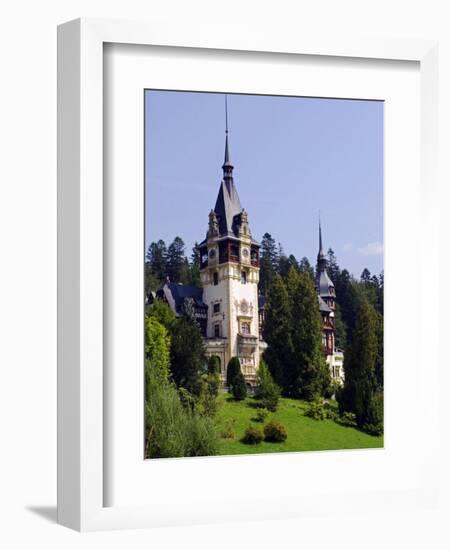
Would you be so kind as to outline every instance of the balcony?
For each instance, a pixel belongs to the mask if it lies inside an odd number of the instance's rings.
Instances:
[[[249,355],[255,352],[257,348],[258,344],[258,337],[254,335],[248,334],[244,334],[238,333],[238,342],[239,354],[244,355]]]

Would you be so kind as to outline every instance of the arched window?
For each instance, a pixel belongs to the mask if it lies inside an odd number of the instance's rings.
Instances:
[[[250,323],[248,322],[242,322],[241,327],[242,334],[250,334]]]
[[[218,285],[218,273],[216,272],[214,272],[213,277],[213,283],[215,286]]]

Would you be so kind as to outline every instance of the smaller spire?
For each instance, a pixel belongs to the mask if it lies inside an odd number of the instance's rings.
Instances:
[[[324,259],[325,257],[322,241],[322,231],[321,226],[320,213],[319,215],[319,249],[318,258],[320,259]]]

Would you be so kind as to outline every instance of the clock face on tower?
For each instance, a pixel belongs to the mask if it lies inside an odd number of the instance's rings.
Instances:
[[[249,254],[249,250],[247,248],[243,248],[242,253],[245,258],[248,258]]]

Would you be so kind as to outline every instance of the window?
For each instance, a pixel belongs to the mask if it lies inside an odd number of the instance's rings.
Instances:
[[[250,334],[250,323],[248,322],[243,322],[241,325],[241,330],[242,334]]]
[[[214,336],[217,338],[221,337],[220,336],[220,324],[218,323],[217,322],[214,326]]]
[[[213,277],[213,282],[214,286],[218,285],[218,273],[216,272],[214,272]]]
[[[215,303],[213,306],[213,312],[215,313],[219,313],[220,311],[220,303]]]
[[[246,271],[242,271],[241,274],[241,282],[242,284],[246,284],[247,280],[247,276]]]

